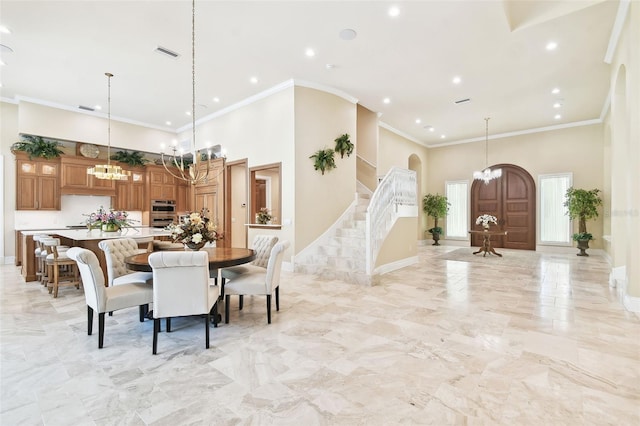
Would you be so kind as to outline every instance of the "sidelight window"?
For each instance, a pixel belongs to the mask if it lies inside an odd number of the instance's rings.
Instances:
[[[539,201],[540,211],[539,215],[540,221],[540,243],[563,245],[571,243],[571,223],[569,218],[566,214],[566,208],[564,205],[566,190],[572,185],[572,173],[560,173],[556,174],[539,175]]]
[[[450,204],[448,213],[446,217],[446,239],[468,239],[469,209],[469,184],[467,180],[462,181],[447,181],[445,184],[445,192],[447,199]]]

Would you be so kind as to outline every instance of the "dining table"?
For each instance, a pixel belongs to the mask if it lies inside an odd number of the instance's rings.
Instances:
[[[239,265],[253,261],[255,258],[255,251],[251,249],[230,247],[207,247],[199,249],[208,253],[209,267],[210,272],[222,268]],[[128,269],[135,271],[152,272],[152,268],[149,264],[148,259],[150,252],[145,252],[125,258],[125,263]]]

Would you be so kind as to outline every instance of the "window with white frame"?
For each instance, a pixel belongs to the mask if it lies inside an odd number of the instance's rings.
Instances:
[[[462,238],[466,239],[468,235],[469,213],[469,183],[466,181],[449,181],[445,182],[445,191],[447,200],[450,204],[448,213],[446,217],[446,237],[451,239]]]
[[[572,173],[559,173],[559,174],[539,175],[539,214],[540,244],[571,244],[571,223],[564,204],[566,191],[572,184]]]

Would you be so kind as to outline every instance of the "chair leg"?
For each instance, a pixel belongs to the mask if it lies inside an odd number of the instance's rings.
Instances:
[[[139,308],[139,322],[144,322],[146,307],[148,307],[148,305],[140,305]]]
[[[267,312],[268,324],[271,324],[271,295],[267,295],[266,297],[267,301]]]
[[[279,310],[279,287],[276,287],[275,291],[276,309],[278,312]]]
[[[218,305],[217,300],[210,312],[210,315],[213,316],[214,329],[218,327]]]
[[[223,298],[225,296],[224,291],[225,284],[226,282],[226,278],[222,277],[221,280],[220,294],[220,298]]]
[[[239,310],[242,310],[243,308],[243,295],[239,295]]]
[[[57,266],[56,264],[54,267],[54,278],[53,297],[56,298],[58,297],[59,276],[60,273],[58,264]]]
[[[206,349],[209,349],[210,343],[209,345],[210,339],[210,334],[209,330],[210,324],[209,326],[210,320],[210,314],[208,313],[205,318],[205,325],[206,345]]]
[[[98,316],[99,320],[99,348],[103,348],[104,334],[105,317],[105,313],[103,311],[101,314],[100,312]]]
[[[171,318],[167,317],[169,318],[166,318],[166,330],[168,334],[171,330]]]
[[[226,295],[225,298],[225,324],[228,324],[229,322],[229,309],[230,299],[230,295]]]
[[[113,316],[113,311],[112,311],[108,313],[109,316]]]
[[[89,306],[87,304],[87,309],[88,329],[88,335],[92,335],[93,317],[93,309]]]
[[[157,350],[158,334],[160,326],[160,319],[155,319],[154,317],[154,328],[153,341],[152,354],[157,354]]]

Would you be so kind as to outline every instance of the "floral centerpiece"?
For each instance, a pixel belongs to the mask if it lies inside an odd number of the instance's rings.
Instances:
[[[273,218],[272,214],[269,211],[266,207],[264,207],[260,209],[260,210],[256,215],[256,222],[259,224],[268,224]]]
[[[488,230],[490,225],[488,224],[492,223],[497,225],[497,218],[494,216],[488,214],[484,214],[479,216],[476,220],[476,224],[481,224],[484,229]]]
[[[174,242],[179,242],[184,244],[191,249],[200,249],[208,242],[213,242],[223,238],[223,235],[217,231],[217,227],[210,219],[206,217],[206,211],[204,208],[200,213],[196,212],[191,213],[183,219],[182,223],[169,225],[166,229],[171,232],[171,236]]]
[[[108,232],[119,231],[120,229],[132,226],[133,220],[129,219],[127,211],[116,211],[112,209],[106,210],[102,205],[96,212],[88,214],[88,218],[86,221],[87,226],[90,230],[94,228],[101,228],[103,231]]]

